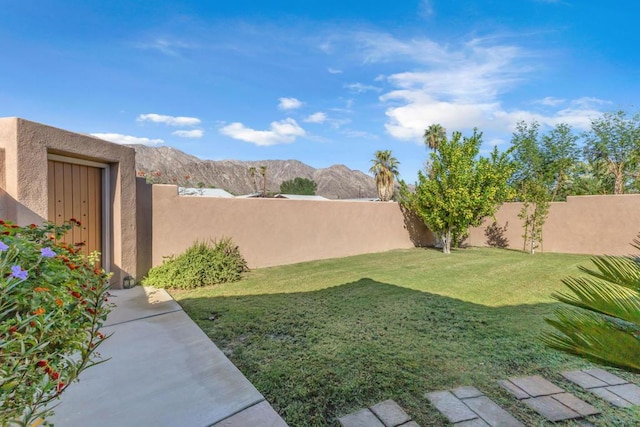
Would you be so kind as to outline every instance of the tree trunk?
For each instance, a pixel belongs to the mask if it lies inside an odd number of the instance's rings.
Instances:
[[[616,172],[615,177],[614,194],[624,194],[624,177],[622,173],[620,172]]]
[[[452,235],[452,234],[451,230],[448,230],[443,233],[442,238],[442,243],[443,247],[442,248],[444,254],[450,254]]]

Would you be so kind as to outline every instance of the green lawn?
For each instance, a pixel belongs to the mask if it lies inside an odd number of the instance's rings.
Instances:
[[[577,265],[589,265],[589,257],[563,254],[537,254],[532,256],[513,251],[474,248],[456,251],[448,257],[435,250],[421,249],[404,250],[253,270],[242,281],[193,291],[173,291],[173,295],[205,333],[222,349],[292,427],[338,425],[335,418],[387,399],[394,399],[422,426],[446,425],[446,420],[424,399],[424,393],[465,385],[474,385],[529,426],[546,425],[542,419],[512,398],[496,384],[496,380],[514,376],[540,374],[592,403],[603,411],[603,415],[589,418],[597,426],[635,426],[640,412],[613,408],[568,383],[559,374],[561,370],[591,366],[581,360],[549,350],[537,341],[538,334],[547,327],[542,318],[550,315],[556,305],[550,297],[551,292],[564,288],[560,280],[568,275],[578,275]],[[640,377],[617,371],[619,375],[640,384]]]

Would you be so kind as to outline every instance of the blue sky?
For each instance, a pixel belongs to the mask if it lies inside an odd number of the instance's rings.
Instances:
[[[475,126],[484,132],[484,148],[507,148],[516,122],[535,120],[548,127],[564,121],[580,131],[588,128],[590,119],[603,112],[622,108],[633,112],[640,89],[640,37],[636,30],[640,4],[634,1],[549,0],[487,1],[436,0],[370,1],[353,0],[113,1],[4,0],[0,4],[0,117],[15,116],[78,132],[97,135],[108,140],[171,146],[205,159],[297,159],[319,168],[341,163],[367,172],[375,150],[391,149],[400,162],[401,177],[413,183],[427,156],[421,136],[428,125],[440,122],[447,130],[468,132]]]

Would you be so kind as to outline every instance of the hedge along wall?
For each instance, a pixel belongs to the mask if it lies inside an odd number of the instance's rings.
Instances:
[[[566,202],[555,202],[551,203],[548,217],[543,227],[543,246],[536,251],[587,254],[629,255],[639,253],[630,244],[640,231],[640,195],[627,195],[580,196],[568,197]],[[522,207],[522,203],[505,203],[495,215],[499,227],[506,227],[503,237],[508,240],[508,248],[523,250],[523,221],[517,217]],[[471,230],[467,243],[473,246],[487,246],[486,228],[494,221],[488,217],[481,226]]]
[[[176,185],[152,185],[151,196],[145,196],[143,191],[138,191],[139,212],[148,212],[151,217],[150,243],[152,267],[161,264],[165,256],[181,253],[195,241],[231,237],[239,247],[250,268],[280,265],[307,261],[431,245],[434,241],[431,235],[421,222],[405,216],[396,202],[319,201],[249,198],[216,198],[193,196],[179,196]],[[138,225],[149,219],[139,218]]]

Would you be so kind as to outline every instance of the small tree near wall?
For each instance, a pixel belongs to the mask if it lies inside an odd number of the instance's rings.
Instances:
[[[443,252],[449,254],[454,235],[464,235],[471,226],[478,226],[484,217],[493,215],[499,206],[510,197],[511,191],[507,183],[513,171],[512,166],[508,159],[507,153],[499,153],[495,147],[489,158],[479,157],[479,150],[482,143],[482,134],[475,130],[471,137],[463,137],[460,132],[454,132],[450,139],[442,138],[437,147],[431,154],[430,170],[425,173],[419,171],[415,192],[411,193],[405,183],[401,181],[401,203],[407,208],[419,215],[430,230],[440,237],[443,244]]]

